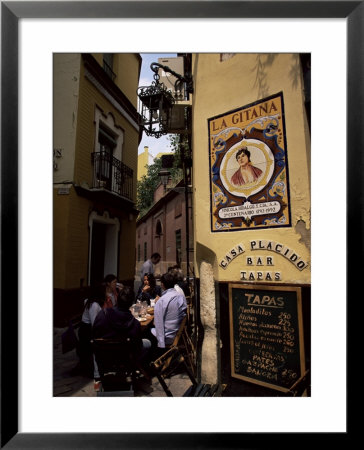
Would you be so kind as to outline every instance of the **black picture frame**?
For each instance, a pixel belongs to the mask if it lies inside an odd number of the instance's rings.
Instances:
[[[116,448],[120,449],[165,448],[207,448],[211,449],[244,448],[269,448],[276,445],[282,448],[294,445],[310,445],[313,437],[308,434],[286,434],[283,440],[280,433],[188,433],[156,433],[148,434],[108,433],[106,438],[105,433],[18,433],[18,426],[18,313],[17,296],[19,252],[18,235],[18,77],[18,23],[21,18],[257,18],[347,18],[347,74],[348,78],[347,101],[347,171],[350,175],[347,192],[347,248],[362,253],[363,207],[363,150],[363,133],[357,131],[362,129],[364,110],[363,102],[364,58],[363,46],[364,36],[364,1],[161,1],[135,1],[105,1],[83,2],[19,1],[1,2],[1,192],[1,417],[1,448],[23,449],[27,448],[46,449],[76,449]],[[361,275],[360,264],[349,257],[347,263],[347,286],[355,286]],[[348,432],[331,434],[338,446],[353,436],[351,426],[351,414],[348,408]],[[316,445],[328,442],[328,434],[315,433],[314,441]],[[188,427],[188,416],[185,420]]]

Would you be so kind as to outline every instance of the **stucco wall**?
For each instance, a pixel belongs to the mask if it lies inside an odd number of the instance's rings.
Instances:
[[[131,280],[134,276],[135,260],[135,218],[131,203],[124,208],[112,209],[113,201],[101,206],[94,201],[76,193],[73,183],[85,187],[92,187],[92,172],[91,155],[95,150],[96,129],[95,124],[95,111],[97,106],[106,117],[111,117],[123,134],[123,144],[122,161],[133,170],[134,201],[136,194],[136,185],[138,132],[130,121],[118,111],[99,88],[86,77],[81,54],[56,54],[54,60],[54,147],[63,149],[61,157],[55,159],[59,169],[54,171],[54,237],[53,241],[54,261],[54,287],[62,289],[79,288],[81,284],[88,285],[89,247],[90,240],[89,219],[91,211],[98,209],[102,213],[106,210],[120,221],[119,270],[119,278]],[[136,58],[131,72],[134,78],[129,84],[137,84],[137,76],[135,76]]]
[[[214,283],[241,281],[243,272],[252,277],[247,280],[251,283],[264,283],[272,285],[276,282],[290,284],[310,284],[310,143],[304,101],[302,73],[298,54],[231,54],[223,59],[220,54],[198,54],[193,56],[194,93],[193,98],[193,160],[195,265],[196,276],[200,278],[200,298],[201,322],[204,328],[204,340],[202,345],[201,376],[203,382],[217,382],[219,378],[219,333],[217,327],[219,315],[218,304],[219,300],[216,296]],[[234,231],[213,232],[211,228],[209,137],[208,119],[243,107],[282,91],[284,103],[290,200],[291,226],[257,229],[253,226]],[[252,241],[256,242],[255,248],[273,241],[289,248],[307,262],[307,266],[302,271],[280,253],[264,249],[252,250]],[[236,245],[241,245],[243,251],[222,268],[220,263]],[[247,266],[248,258],[254,258],[254,266]],[[267,272],[272,273],[273,279],[265,280]],[[264,265],[257,266],[259,256]],[[266,266],[268,256],[272,265]],[[274,277],[276,273],[280,274],[278,280]]]
[[[146,166],[152,164],[153,160],[151,155],[149,152],[149,148],[145,145],[143,153],[138,154],[138,158],[137,177],[138,181],[145,175],[147,174],[147,170]]]
[[[70,204],[68,195],[59,195],[57,189],[53,189],[53,264],[54,268],[53,283],[55,288],[66,288],[66,275],[68,266],[66,262],[67,256],[67,245],[69,233],[68,225],[69,223],[69,208]]]
[[[89,201],[77,195],[73,187],[70,187],[68,195],[58,195],[58,189],[54,189],[54,236],[53,240],[54,258],[54,287],[57,288],[67,289],[80,287],[81,279],[83,279],[83,284],[87,285],[88,251],[89,232],[88,223],[89,210],[91,205]]]
[[[53,61],[54,65],[53,76],[54,89],[53,90],[53,135],[54,161],[57,167],[54,171],[54,183],[72,182],[74,178],[74,171],[75,149],[78,108],[79,93],[80,71],[81,58],[80,54],[63,54],[59,53],[53,55]],[[67,91],[67,95],[63,94]]]
[[[120,56],[115,62],[115,70],[118,75],[118,79],[116,81],[120,88],[128,98],[136,109],[137,105],[137,91],[139,76],[139,69],[141,65],[141,58],[139,58],[138,54],[132,53],[125,53],[118,55]],[[127,70],[128,76],[124,76]]]
[[[208,247],[216,256],[216,263],[237,244],[241,243],[245,244],[245,253],[235,258],[224,271],[219,265],[215,270],[218,281],[239,281],[241,276],[240,271],[246,269],[246,257],[251,256],[273,257],[274,271],[280,271],[282,283],[310,283],[310,266],[301,271],[280,254],[266,251],[250,251],[250,240],[270,240],[284,244],[295,251],[303,260],[310,261],[310,192],[309,173],[310,145],[304,107],[302,77],[300,66],[299,55],[293,54],[262,55],[250,54],[237,54],[222,62],[219,54],[198,54],[193,57],[193,72],[195,84],[195,90],[193,106],[193,138],[194,180],[195,193],[194,198],[195,240],[198,248]],[[210,210],[209,147],[207,119],[238,108],[279,92],[283,92],[285,113],[288,166],[289,170],[292,228],[250,229],[230,232],[212,233],[210,225]],[[196,255],[197,261],[196,268],[197,274],[203,257],[197,250]]]
[[[134,127],[107,99],[84,75],[84,69],[83,66],[81,72],[78,126],[76,145],[81,150],[77,152],[75,164],[75,182],[82,186],[92,187],[92,166],[90,162],[91,155],[95,150],[96,133],[95,116],[96,107],[102,111],[104,118],[112,117],[112,120],[116,129],[123,133],[122,162],[133,170],[133,199],[135,202],[136,194],[137,160],[138,156],[136,150],[138,146],[138,132]]]
[[[132,53],[115,53],[113,61],[113,71],[116,76],[114,80],[115,84],[119,87],[128,98],[135,108],[137,107],[137,91],[139,76],[139,71],[141,64],[141,58],[138,54]],[[103,66],[103,53],[94,53],[93,55],[102,68]],[[128,76],[124,76],[127,72]]]

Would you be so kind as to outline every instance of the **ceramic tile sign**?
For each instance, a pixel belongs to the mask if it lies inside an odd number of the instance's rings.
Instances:
[[[231,376],[246,381],[284,392],[288,391],[305,373],[305,363],[302,310],[301,288],[290,286],[258,286],[234,284],[229,284],[230,345],[231,365]]]
[[[213,232],[231,231],[291,226],[288,173],[284,112],[283,93],[279,93],[233,111],[208,119],[209,141],[211,220],[211,228]]]

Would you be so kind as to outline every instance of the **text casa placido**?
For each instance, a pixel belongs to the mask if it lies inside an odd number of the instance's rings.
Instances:
[[[282,256],[295,266],[299,270],[301,271],[307,267],[308,263],[301,258],[293,249],[281,243],[269,240],[251,240],[249,244],[249,250],[252,251],[269,251]],[[256,272],[248,271],[241,271],[241,279],[249,281],[258,281],[262,280],[271,281],[280,281],[281,277],[280,272],[274,271],[262,271],[260,270]],[[221,268],[226,269],[231,262],[237,257],[243,254],[246,250],[243,243],[240,243],[227,252],[224,257],[220,259],[219,264]],[[247,256],[245,262],[245,266],[274,266],[274,260],[272,256]]]

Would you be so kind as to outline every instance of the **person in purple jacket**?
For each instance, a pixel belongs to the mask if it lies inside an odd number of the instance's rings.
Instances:
[[[119,339],[130,338],[134,349],[135,355],[140,362],[145,358],[151,346],[151,342],[147,339],[142,339],[141,327],[140,323],[131,313],[130,308],[134,301],[135,295],[133,289],[125,285],[118,294],[117,303],[115,307],[101,310],[96,317],[93,324],[93,338],[110,338]]]

